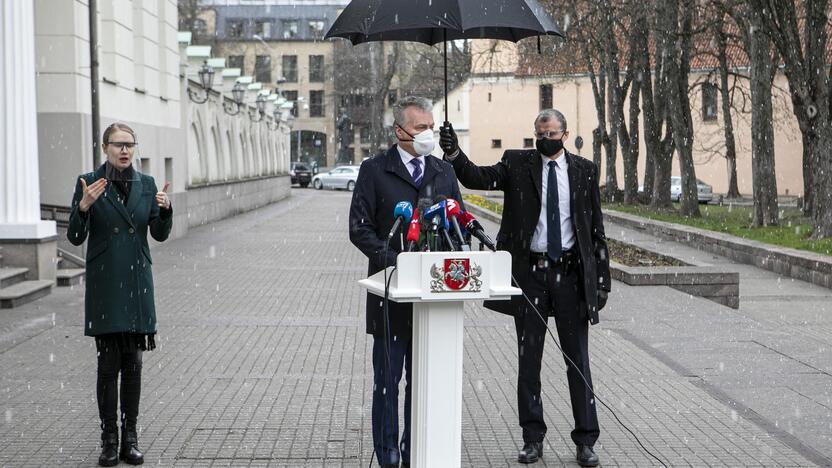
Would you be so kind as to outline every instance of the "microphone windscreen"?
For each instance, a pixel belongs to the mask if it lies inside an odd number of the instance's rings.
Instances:
[[[408,220],[412,218],[413,212],[413,208],[411,203],[406,201],[402,201],[397,203],[394,209],[393,215],[394,219],[398,218],[400,216]]]

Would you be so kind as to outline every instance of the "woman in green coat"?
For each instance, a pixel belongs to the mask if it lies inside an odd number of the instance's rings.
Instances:
[[[159,192],[153,178],[135,170],[132,163],[136,144],[136,133],[126,124],[114,123],[104,131],[102,149],[108,159],[97,170],[80,176],[75,187],[67,236],[72,245],[80,245],[89,238],[86,256],[85,335],[94,337],[98,353],[97,396],[102,432],[102,452],[99,458],[100,466],[115,466],[120,459],[132,465],[143,464],[143,456],[137,445],[137,421],[140,397],[142,352],[155,349],[156,321],[151,267],[152,261],[147,239],[147,233],[160,242],[166,240],[172,228],[172,207],[166,192],[168,184]],[[119,398],[121,402],[121,451],[119,447],[117,411]],[[119,372],[121,376],[121,390],[119,395],[118,382]]]

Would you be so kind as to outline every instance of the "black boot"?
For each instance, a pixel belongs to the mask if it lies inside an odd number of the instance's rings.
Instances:
[[[122,432],[120,459],[131,465],[141,465],[144,461],[143,453],[139,449],[137,445],[137,433],[134,426],[132,429],[123,429]]]
[[[119,444],[117,427],[113,425],[102,429],[102,450],[98,462],[100,466],[111,467],[117,465],[119,460]]]
[[[122,354],[121,381],[122,436],[120,459],[131,465],[139,465],[144,463],[144,457],[137,445],[137,420],[139,408],[141,385],[142,351],[138,350],[134,352]]]

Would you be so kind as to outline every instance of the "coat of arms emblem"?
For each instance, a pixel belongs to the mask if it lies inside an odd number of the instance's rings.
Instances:
[[[480,277],[482,273],[482,267],[472,262],[467,258],[459,258],[457,259],[449,258],[444,260],[442,268],[437,264],[432,265],[430,272],[431,276],[431,292],[480,292],[482,283]]]

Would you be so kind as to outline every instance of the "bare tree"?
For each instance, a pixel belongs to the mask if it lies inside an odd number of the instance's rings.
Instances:
[[[788,80],[794,113],[798,121],[803,143],[804,213],[813,215],[813,238],[832,237],[832,136],[829,71],[827,67],[827,29],[829,21],[829,0],[746,0],[760,18],[760,26],[771,39],[783,60],[785,74]],[[798,9],[803,18],[799,20]]]
[[[668,51],[666,64],[668,84],[668,110],[673,127],[673,135],[681,173],[681,200],[680,213],[685,216],[700,217],[696,176],[693,161],[693,132],[690,102],[688,92],[694,16],[696,9],[695,0],[667,0],[665,9],[659,32]]]
[[[729,68],[727,52],[729,36],[726,30],[725,14],[721,8],[713,8],[716,10],[713,25],[713,34],[716,41],[717,48],[719,81],[725,149],[725,154],[728,183],[727,198],[740,198],[738,185],[736,161],[737,154],[732,115],[731,101],[732,103],[731,89],[729,85]]]

